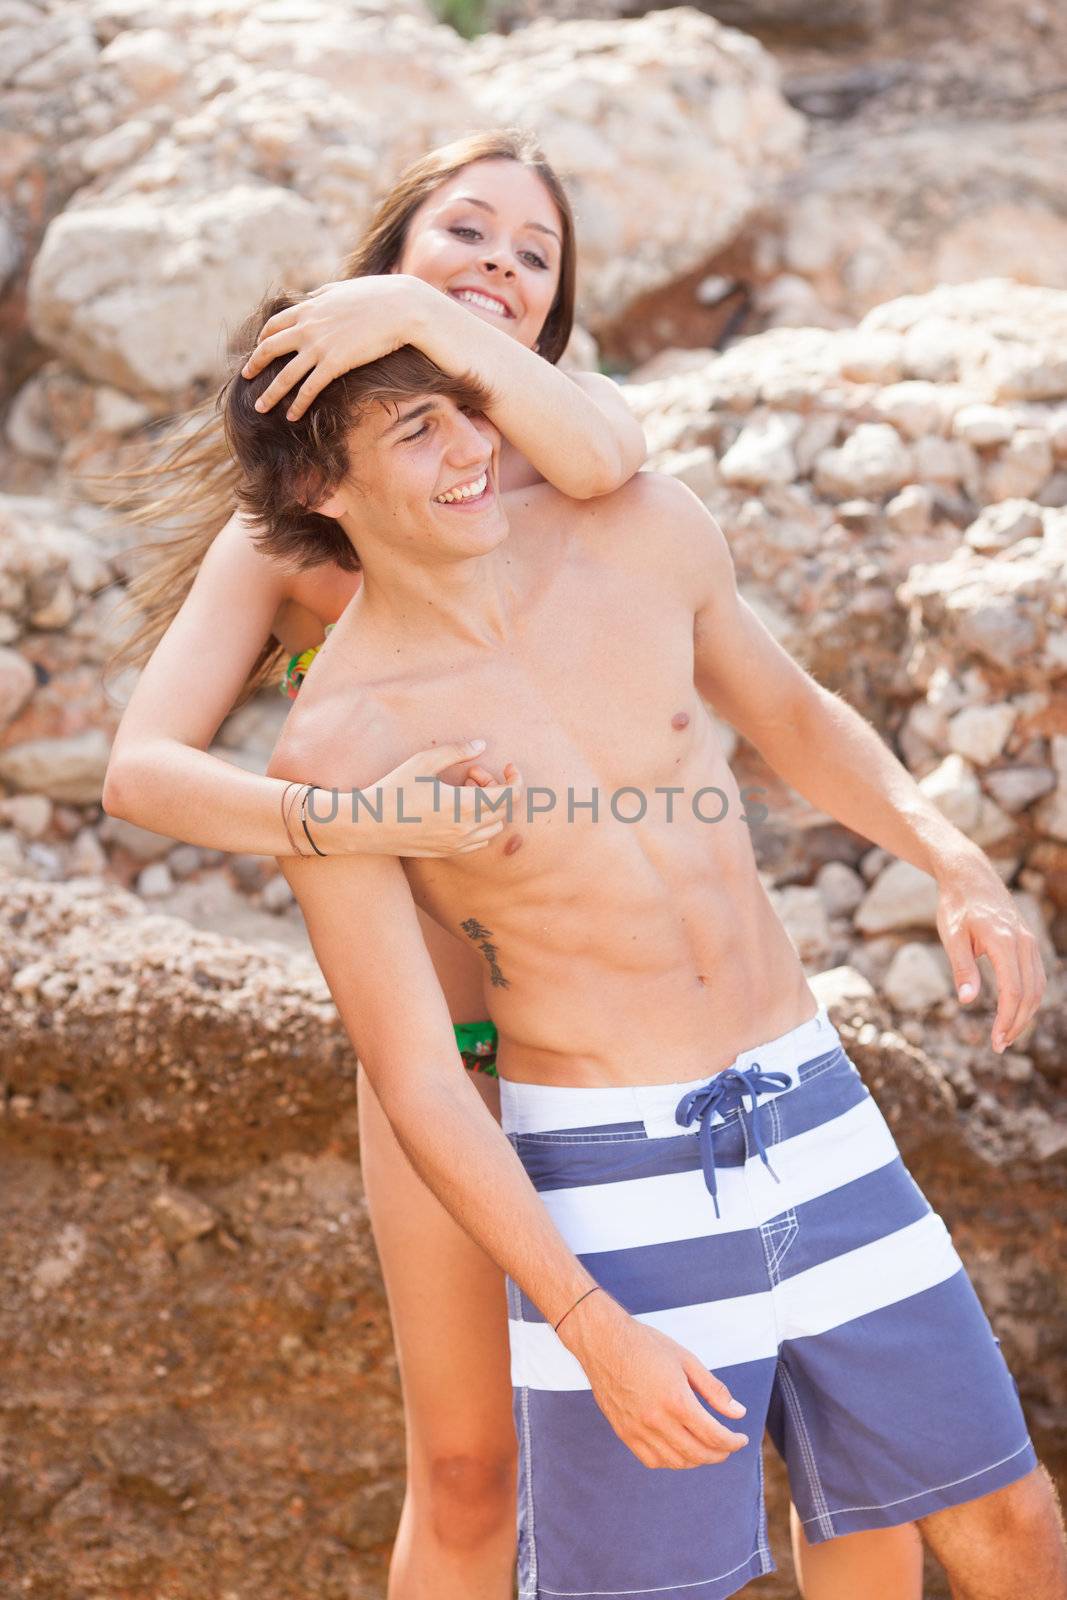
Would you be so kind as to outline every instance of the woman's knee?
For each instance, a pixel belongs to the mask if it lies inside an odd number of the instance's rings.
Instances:
[[[429,1460],[425,1475],[425,1490],[435,1538],[444,1545],[456,1548],[470,1548],[506,1534],[514,1538],[516,1482],[516,1456],[514,1451],[453,1450],[435,1453]]]

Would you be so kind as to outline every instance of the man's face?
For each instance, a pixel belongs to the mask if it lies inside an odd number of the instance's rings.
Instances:
[[[508,526],[497,488],[500,434],[482,413],[461,409],[451,397],[429,393],[371,406],[349,434],[350,475],[318,509],[345,522],[358,549],[367,545],[367,535],[401,551],[455,561],[487,553],[506,537]]]

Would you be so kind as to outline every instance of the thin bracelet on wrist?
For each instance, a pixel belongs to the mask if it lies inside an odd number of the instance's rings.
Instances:
[[[295,803],[295,797],[290,803],[290,796],[293,791],[299,792],[302,786],[299,782],[289,782],[283,792],[281,798],[281,815],[286,834],[294,855],[300,858],[306,858],[310,852],[301,849],[293,833],[290,820]]]
[[[563,1314],[554,1326],[554,1331],[557,1331],[565,1318],[586,1298],[602,1286],[594,1284],[591,1288],[587,1289]]]
[[[310,796],[318,786],[309,785],[304,794],[301,804],[300,816],[304,833],[315,854],[320,857],[325,857],[327,853],[318,848],[311,836],[308,826],[307,815],[307,807]]]

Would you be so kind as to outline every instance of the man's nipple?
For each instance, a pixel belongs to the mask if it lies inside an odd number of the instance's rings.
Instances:
[[[678,711],[671,719],[671,725],[674,730],[683,730],[688,726],[690,719],[689,714],[684,711]]]
[[[503,846],[503,855],[508,856],[512,855],[522,846],[523,840],[521,834],[517,832],[513,832],[506,840]]]

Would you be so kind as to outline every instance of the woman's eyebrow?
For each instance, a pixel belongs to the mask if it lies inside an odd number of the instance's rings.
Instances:
[[[453,197],[453,202],[463,202],[480,208],[494,215],[496,209],[486,202],[473,196],[462,195]],[[545,233],[556,239],[557,243],[561,243],[559,236],[555,231],[545,225],[533,221],[529,221],[524,225],[528,228]]]

